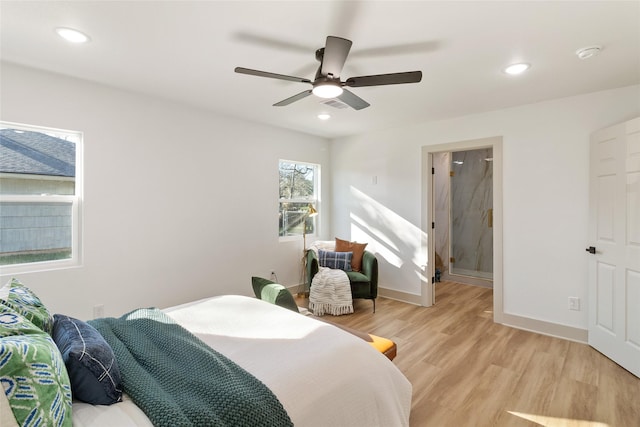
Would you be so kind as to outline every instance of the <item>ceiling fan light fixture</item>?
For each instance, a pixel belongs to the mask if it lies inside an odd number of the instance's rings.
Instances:
[[[344,89],[340,86],[338,82],[324,82],[314,86],[312,90],[313,94],[321,98],[334,98],[342,94]]]

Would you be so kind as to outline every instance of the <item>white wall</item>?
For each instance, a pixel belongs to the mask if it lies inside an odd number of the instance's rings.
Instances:
[[[54,311],[90,319],[94,304],[105,304],[106,315],[116,315],[139,306],[166,306],[224,292],[251,295],[250,275],[268,276],[274,267],[282,284],[293,285],[300,281],[301,241],[279,243],[277,236],[277,160],[283,158],[320,163],[323,168],[322,238],[343,237],[369,242],[381,261],[380,286],[413,295],[420,294],[420,265],[425,262],[421,242],[421,147],[501,135],[504,142],[504,313],[586,329],[586,311],[567,311],[567,296],[579,296],[586,308],[586,241],[588,198],[588,139],[590,132],[640,115],[640,87],[635,86],[454,119],[420,124],[344,138],[329,143],[323,139],[238,120],[168,102],[14,65],[1,64],[1,120],[83,131],[85,140],[84,255],[81,268],[19,275]],[[256,206],[263,214],[251,214]]]
[[[336,236],[369,242],[369,247],[377,252],[381,263],[380,287],[419,296],[421,267],[427,256],[421,245],[421,147],[496,136],[503,136],[503,226],[504,272],[503,280],[504,313],[583,329],[587,328],[587,255],[583,248],[587,247],[589,135],[596,130],[640,115],[640,85],[623,88],[447,120],[413,125],[339,139],[332,142],[332,172],[333,194],[332,231]],[[583,302],[583,311],[568,311],[567,303],[568,296],[578,296]]]
[[[169,102],[10,64],[1,64],[1,120],[73,130],[84,131],[84,189],[83,262],[79,268],[26,274],[17,277],[34,290],[51,310],[85,319],[93,317],[93,305],[105,304],[105,315],[117,315],[140,306],[164,307],[208,296],[228,293],[252,295],[250,276],[268,277],[273,267],[280,282],[287,285],[300,284],[302,241],[278,243],[278,160],[282,158],[318,163],[323,167],[324,209],[329,213],[329,142],[324,139],[233,119]],[[321,213],[321,228],[329,229],[329,216]],[[3,284],[8,279],[6,273],[1,279]]]

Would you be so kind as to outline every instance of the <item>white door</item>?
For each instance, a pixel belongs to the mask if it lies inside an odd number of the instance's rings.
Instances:
[[[635,375],[640,377],[640,117],[630,121],[595,132],[591,138],[589,240],[589,277],[588,340],[590,345]]]
[[[421,300],[420,302],[422,306],[429,307],[435,304],[435,266],[434,257],[435,251],[434,238],[434,234],[432,225],[434,220],[433,197],[434,182],[433,177],[433,154],[428,152],[425,158],[424,156],[422,169],[423,173],[423,195],[422,200],[426,209],[426,214],[423,219],[421,238],[422,239],[421,246],[426,251],[425,262],[422,266]]]

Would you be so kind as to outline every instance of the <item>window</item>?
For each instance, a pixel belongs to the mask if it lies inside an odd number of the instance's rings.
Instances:
[[[82,134],[77,132],[0,122],[0,264],[4,272],[12,273],[75,265],[79,262],[81,181],[79,176],[81,156]]]
[[[318,209],[320,165],[283,160],[279,161],[279,236],[281,237],[307,234],[316,235],[316,216],[309,216],[311,208]]]

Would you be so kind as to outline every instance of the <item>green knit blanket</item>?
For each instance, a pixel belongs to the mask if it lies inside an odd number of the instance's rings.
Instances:
[[[89,321],[103,336],[114,351],[122,377],[123,389],[145,413],[155,426],[293,426],[290,418],[275,395],[260,381],[235,363],[211,348],[158,309],[137,309],[119,318],[103,318]]]

